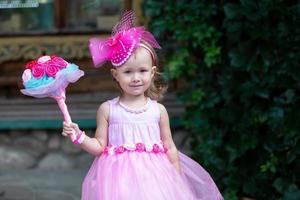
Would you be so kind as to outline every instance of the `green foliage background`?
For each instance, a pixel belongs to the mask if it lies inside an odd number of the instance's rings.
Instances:
[[[192,148],[194,157],[212,174],[226,199],[233,200],[242,197],[251,197],[257,199],[282,199],[287,200],[300,199],[299,181],[300,163],[299,159],[300,149],[299,141],[300,133],[300,53],[299,49],[300,41],[300,1],[268,0],[213,1],[203,0],[144,0],[144,7],[145,15],[150,19],[149,28],[157,37],[163,47],[162,51],[166,76],[171,80],[179,80],[179,86],[178,97],[188,106],[184,120],[184,126],[189,132],[193,140]]]

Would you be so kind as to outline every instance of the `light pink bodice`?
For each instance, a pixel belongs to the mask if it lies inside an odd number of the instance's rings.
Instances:
[[[160,134],[159,124],[160,118],[160,111],[157,102],[148,98],[147,104],[141,108],[137,109],[133,109],[128,107],[120,102],[118,97],[117,97],[109,101],[110,106],[109,117],[109,121],[108,144],[115,146],[126,145],[130,145],[140,143],[142,143],[149,147],[155,144],[161,143]]]

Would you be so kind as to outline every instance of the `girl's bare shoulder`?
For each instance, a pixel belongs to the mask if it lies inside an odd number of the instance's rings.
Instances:
[[[160,103],[157,103],[159,110],[160,110],[161,116],[168,115],[167,111],[164,105]]]
[[[97,116],[102,115],[100,116],[104,116],[107,120],[108,119],[109,111],[109,106],[110,108],[109,101],[106,101],[101,104],[100,105],[98,108],[97,112]]]

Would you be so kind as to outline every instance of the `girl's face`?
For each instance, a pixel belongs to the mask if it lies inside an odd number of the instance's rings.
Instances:
[[[151,82],[156,70],[156,66],[152,66],[152,58],[150,52],[143,47],[139,47],[134,54],[130,57],[128,61],[120,67],[115,68],[111,69],[113,77],[117,80],[125,95],[133,96],[137,96],[144,95],[145,91],[150,87]]]

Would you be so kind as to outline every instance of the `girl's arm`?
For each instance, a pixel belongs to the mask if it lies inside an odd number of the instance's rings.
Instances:
[[[97,117],[96,115],[97,121],[97,127],[95,135],[95,137],[93,138],[86,136],[83,141],[80,145],[82,149],[93,155],[98,156],[102,153],[107,144],[108,123],[109,109],[109,103],[107,102],[103,102],[105,103],[101,104],[97,112]],[[68,134],[69,135],[70,130],[74,129],[77,133],[81,131],[76,123],[72,123],[69,127],[65,123],[64,125],[64,132]]]
[[[158,104],[160,109],[161,116],[160,121],[160,132],[161,138],[163,143],[167,149],[167,154],[168,158],[170,161],[175,167],[178,172],[180,172],[180,166],[178,152],[174,142],[172,138],[169,122],[169,117],[167,112],[165,108],[162,104]]]
[[[103,151],[106,146],[107,146],[108,125],[109,107],[109,103],[107,102],[102,103],[97,111],[97,117],[96,115],[97,123],[97,127],[96,131],[95,136],[94,138],[86,137],[81,145],[81,148],[90,153],[96,156],[100,155]]]

